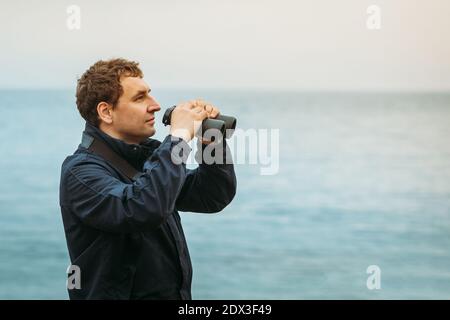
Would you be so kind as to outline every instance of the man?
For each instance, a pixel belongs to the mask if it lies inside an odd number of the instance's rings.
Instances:
[[[185,160],[190,150],[187,143],[191,140],[203,119],[217,117],[219,109],[200,100],[180,104],[172,111],[170,134],[161,142],[150,138],[155,132],[155,114],[161,107],[150,94],[150,90],[137,63],[120,58],[107,61],[98,61],[85,72],[78,81],[76,96],[77,107],[86,124],[81,143],[73,155],[67,157],[62,165],[60,188],[60,204],[71,264],[80,268],[80,286],[68,290],[71,299],[191,299],[192,266],[178,211],[212,213],[219,212],[231,202],[236,192],[236,180],[233,164],[217,162],[209,165],[202,162],[196,170],[187,170],[184,162],[173,161],[174,152]],[[225,154],[229,152],[223,139],[222,146]]]

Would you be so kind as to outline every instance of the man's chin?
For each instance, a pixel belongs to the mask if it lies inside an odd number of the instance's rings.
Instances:
[[[152,129],[147,129],[146,132],[146,139],[153,136],[154,134],[155,136],[156,130],[155,128],[150,128]]]

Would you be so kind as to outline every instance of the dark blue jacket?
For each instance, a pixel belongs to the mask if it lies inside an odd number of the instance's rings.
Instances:
[[[72,265],[77,265],[81,271],[81,289],[68,289],[70,299],[191,299],[192,266],[178,211],[213,213],[221,211],[232,201],[236,191],[236,179],[233,164],[200,164],[196,170],[187,170],[185,164],[175,164],[171,159],[172,147],[181,143],[190,152],[189,146],[181,139],[167,136],[162,143],[152,138],[138,145],[132,145],[111,137],[90,124],[86,124],[82,142],[74,154],[66,158],[62,165],[60,185],[60,204],[69,253]],[[100,156],[88,151],[90,137],[100,139],[142,174],[132,181]]]

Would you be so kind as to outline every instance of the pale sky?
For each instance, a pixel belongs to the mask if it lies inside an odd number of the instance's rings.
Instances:
[[[248,88],[310,90],[450,90],[450,0],[313,0],[309,1],[299,0],[193,0],[101,1],[63,0],[47,1],[3,0],[0,11],[1,61],[0,88],[74,88],[77,78],[96,60],[114,57],[122,57],[139,61],[150,86],[185,88]],[[378,5],[381,10],[381,30],[369,30],[366,25],[368,15],[366,11],[369,5]],[[81,10],[81,30],[69,30],[66,24],[69,15],[66,11],[69,5],[77,5]]]

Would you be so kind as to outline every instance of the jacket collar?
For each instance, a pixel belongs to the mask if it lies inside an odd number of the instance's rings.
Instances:
[[[87,135],[97,139],[101,139],[105,143],[115,152],[120,156],[130,163],[137,171],[142,171],[144,162],[151,156],[153,152],[161,143],[160,141],[153,139],[149,138],[142,142],[138,144],[129,144],[119,139],[113,138],[90,123],[86,122],[85,131],[84,129],[83,135]]]

